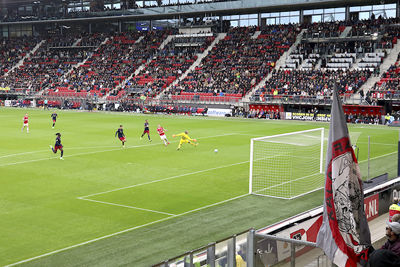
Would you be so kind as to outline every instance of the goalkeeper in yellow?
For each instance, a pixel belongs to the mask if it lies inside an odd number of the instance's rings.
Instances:
[[[191,139],[188,135],[188,131],[186,131],[184,132],[176,135],[172,135],[172,137],[181,137],[177,150],[181,150],[180,149],[183,143],[188,143],[194,146],[196,146],[199,144],[195,143],[198,141],[195,139]]]

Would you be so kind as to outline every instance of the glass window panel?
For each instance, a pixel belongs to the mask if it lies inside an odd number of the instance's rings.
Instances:
[[[261,19],[262,18],[270,17],[272,15],[269,13],[262,13],[261,15]]]
[[[231,28],[232,27],[238,27],[239,25],[238,21],[239,22],[240,21],[235,20],[234,21],[230,21]]]
[[[335,8],[335,11],[336,13],[341,12],[345,12],[345,8]]]
[[[371,18],[370,17],[370,12],[368,11],[366,12],[360,12],[359,15],[359,20],[363,20]]]
[[[372,12],[374,13],[376,18],[378,18],[380,16],[385,17],[386,15],[385,11],[383,10],[378,11]]]
[[[345,19],[345,13],[337,13],[333,16],[335,17],[335,21],[344,21]]]
[[[231,16],[232,21],[233,20],[236,19],[239,19],[239,15],[235,15]]]
[[[269,18],[266,20],[266,24],[269,25],[275,25],[276,23],[276,18]]]
[[[300,15],[300,11],[291,11],[290,14],[292,16],[297,16],[295,15],[299,16]]]
[[[278,17],[279,16],[279,12],[274,12],[270,13],[271,15],[271,17]]]
[[[362,11],[372,10],[372,6],[361,6],[360,9]]]
[[[334,19],[333,14],[326,14],[328,15],[324,15],[324,22],[330,22],[334,21]]]
[[[326,9],[325,8],[324,13],[334,13],[335,12],[334,8],[328,8],[330,9]]]
[[[396,10],[394,9],[389,9],[391,10],[386,10],[386,14],[387,18],[392,18],[396,17]]]
[[[240,20],[240,27],[245,27],[250,26],[248,24],[248,20]]]
[[[290,17],[281,17],[280,20],[280,24],[289,24],[290,22]]]
[[[313,14],[313,10],[304,10],[304,15],[309,15]]]
[[[384,5],[383,4],[381,5],[375,5],[373,6],[373,10],[380,10],[384,9]]]
[[[248,19],[248,15],[240,15],[240,18],[241,20]]]
[[[249,19],[248,21],[248,25],[251,26],[258,26],[258,19]]]
[[[350,12],[353,12],[360,11],[360,7],[350,7]]]
[[[280,16],[290,16],[290,12],[282,12],[281,11]]]
[[[314,9],[314,14],[323,14],[323,11],[325,10],[321,9],[316,9],[315,11]]]
[[[395,9],[396,8],[396,4],[386,4],[385,7],[387,9]]]
[[[121,9],[121,4],[119,3],[115,3],[114,6],[114,8],[119,9]]]
[[[258,14],[249,14],[248,17],[250,19],[257,19],[258,18]]]
[[[320,15],[313,15],[312,18],[312,23],[315,23],[323,21],[322,20],[322,16]]]
[[[293,16],[291,17],[290,18],[290,22],[293,23],[300,23],[300,17],[298,16]]]

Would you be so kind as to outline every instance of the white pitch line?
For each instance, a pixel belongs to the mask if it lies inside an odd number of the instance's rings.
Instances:
[[[229,167],[242,164],[248,163],[250,161],[242,161],[244,162],[235,163],[221,166],[202,170],[183,174],[164,178],[147,182],[133,185],[114,189],[106,191],[91,194],[79,197],[77,198],[79,199],[83,199],[89,197],[108,193],[126,189],[150,184],[165,181],[174,179],[186,176],[205,172],[218,169]]]
[[[288,181],[275,185],[259,190],[256,191],[256,192],[264,190],[266,190],[280,186],[285,184],[294,182],[300,180],[313,176],[318,175],[321,173],[316,173],[314,174],[310,174],[312,175],[305,176],[292,180]]]
[[[90,199],[80,198],[78,196],[78,199],[95,202],[103,204],[111,205],[116,206],[133,209],[145,211],[162,214],[165,215],[172,216],[176,216],[176,214],[173,214],[159,211],[143,208],[141,208],[133,206],[124,205],[111,202],[107,202]]]
[[[19,153],[11,154],[0,156],[0,158],[4,158],[18,156],[22,155],[38,153],[43,152],[47,152],[50,150],[48,149],[44,150],[41,150],[25,152]],[[112,147],[115,148],[119,147],[120,149],[120,146],[119,146],[113,145],[115,146],[101,146],[83,147],[69,147],[68,150],[81,149],[89,149],[108,148]]]
[[[71,155],[67,155],[62,158],[67,158],[76,156],[93,154],[107,152],[113,151],[117,151],[122,149],[120,146],[119,148],[103,150],[100,151],[84,152]],[[37,159],[32,160],[15,162],[11,163],[8,163],[0,165],[0,167],[15,165],[33,162],[48,160],[55,159],[58,159],[54,157],[50,158],[49,157],[45,158]],[[141,145],[131,146],[127,146],[125,149],[137,148],[151,146],[159,145],[162,143],[153,143],[151,144]],[[210,136],[197,138],[200,140],[224,136],[235,135],[235,133],[231,133],[229,134],[225,134]],[[174,141],[170,143],[174,143],[178,141]]]
[[[396,144],[384,143],[371,143],[371,145],[378,145],[393,146],[398,146],[397,142]],[[368,144],[368,142],[356,142],[356,144]]]
[[[394,154],[399,153],[396,151],[394,152],[393,152],[382,155],[371,158],[370,159],[370,160],[375,159],[376,159],[388,156]],[[358,163],[363,162],[369,161],[368,160],[367,158],[366,160],[358,161]]]
[[[249,194],[245,194],[239,196],[208,205],[192,210],[179,214],[168,217],[141,225],[130,228],[117,232],[107,235],[90,240],[77,244],[60,249],[56,250],[40,255],[30,258],[13,263],[5,266],[5,267],[9,267],[18,265],[24,263],[48,256],[61,252],[88,244],[121,234],[128,232],[145,227],[151,225],[161,222],[165,221],[185,215],[191,213],[204,209],[215,206],[234,200],[250,195]]]

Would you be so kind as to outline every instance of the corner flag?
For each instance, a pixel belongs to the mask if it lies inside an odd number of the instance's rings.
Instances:
[[[324,194],[323,222],[317,237],[317,246],[324,250],[325,254],[338,266],[357,266],[361,259],[366,259],[367,251],[371,243],[370,237],[370,233],[364,209],[364,198],[360,170],[353,150],[350,141],[347,126],[338,93],[335,87],[334,92],[331,113],[330,127],[326,160],[326,176]]]

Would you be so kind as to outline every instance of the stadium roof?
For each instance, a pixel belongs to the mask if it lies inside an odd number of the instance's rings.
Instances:
[[[291,5],[292,3],[304,5],[338,5],[342,6],[349,5],[358,5],[377,4],[381,4],[394,3],[398,1],[394,0],[336,0],[303,0],[299,1],[293,0],[286,1],[276,0],[267,1],[257,0],[241,0],[242,6],[246,7],[246,2],[259,2],[261,6],[267,6],[269,5],[274,6],[279,3],[285,5]],[[0,0],[0,6],[3,7],[12,6],[16,6],[30,4],[54,4],[66,2],[76,2],[76,0],[17,0]]]
[[[49,3],[55,4],[65,2],[71,2],[68,0],[0,0],[0,6],[2,7],[17,6],[29,4],[51,4]]]
[[[274,12],[310,9],[328,8],[350,6],[356,6],[376,4],[381,4],[396,3],[396,0],[304,0],[271,0],[267,1],[261,0],[236,0],[225,2],[210,2],[199,4],[170,6],[152,7],[125,10],[123,14],[118,14],[119,11],[115,11],[110,14],[103,14],[100,12],[90,12],[87,17],[60,19],[57,18],[45,20],[22,21],[8,22],[0,22],[0,25],[15,24],[61,22],[99,21],[104,20],[114,21],[119,20],[160,19],[174,18],[178,16],[192,16],[208,14],[211,12],[214,16],[236,14],[246,14],[262,12]],[[59,4],[73,2],[78,0],[0,0],[0,7],[14,7],[25,4],[34,3],[42,5],[45,4]],[[95,14],[95,16],[90,16],[90,13]]]

